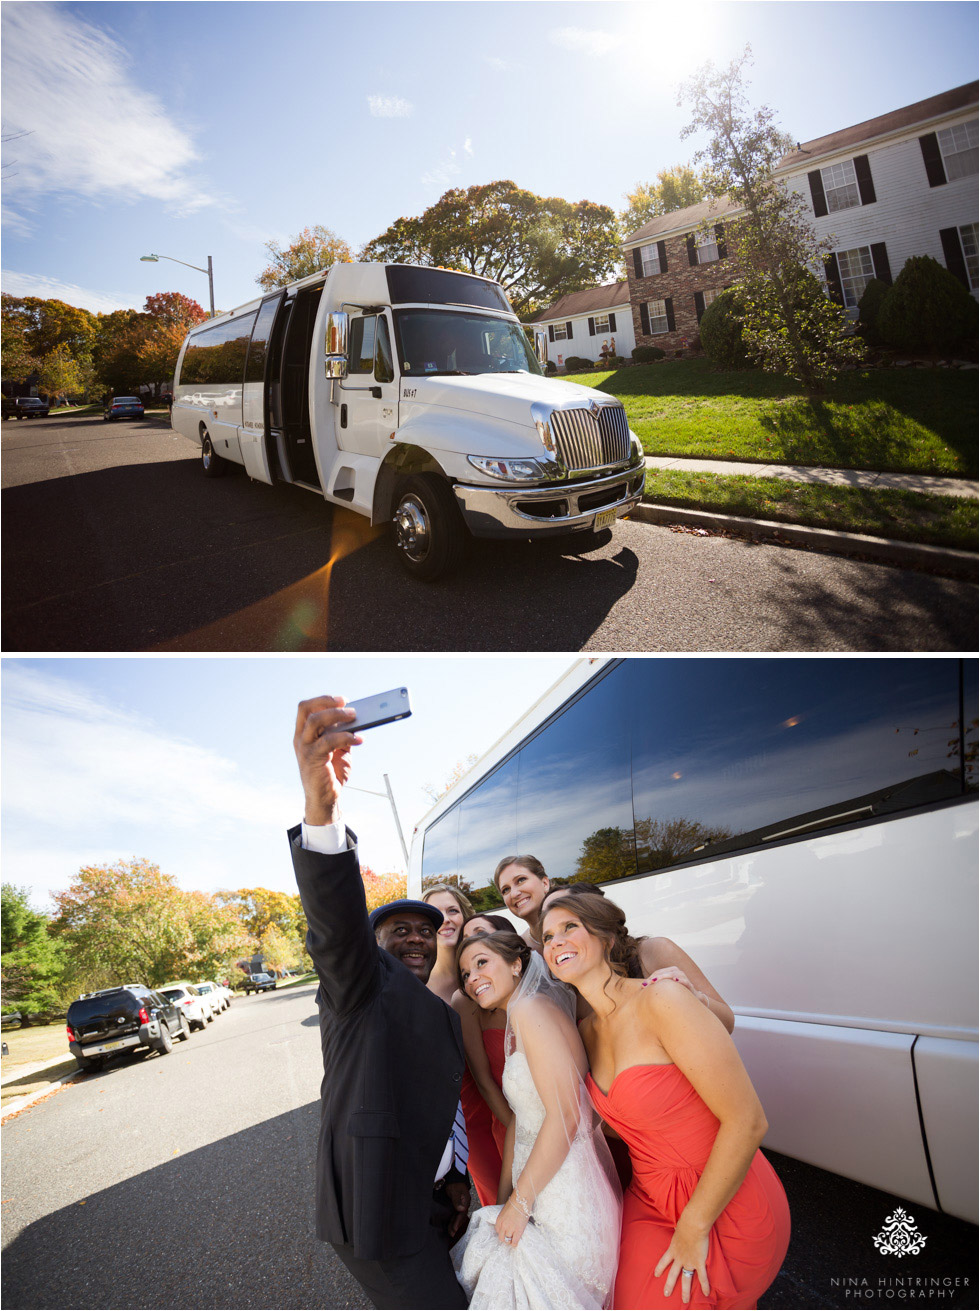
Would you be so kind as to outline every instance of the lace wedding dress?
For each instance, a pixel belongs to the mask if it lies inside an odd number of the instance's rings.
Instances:
[[[500,1241],[494,1228],[500,1206],[484,1207],[474,1213],[468,1231],[451,1252],[457,1275],[470,1300],[470,1308],[553,1309],[604,1308],[610,1298],[617,1265],[620,1229],[620,1202],[607,1149],[583,1087],[580,1121],[565,1160],[534,1200],[533,1215],[515,1248]],[[513,1176],[516,1181],[525,1166],[546,1114],[524,1053],[516,1049],[506,1057],[502,1089],[516,1117]]]

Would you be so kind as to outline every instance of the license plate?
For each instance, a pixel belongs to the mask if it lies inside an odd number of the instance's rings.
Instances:
[[[617,518],[617,512],[614,508],[600,512],[596,516],[594,522],[594,530],[599,530],[614,524]]]
[[[107,1051],[122,1048],[125,1044],[121,1041],[118,1041],[101,1044],[101,1051]]]

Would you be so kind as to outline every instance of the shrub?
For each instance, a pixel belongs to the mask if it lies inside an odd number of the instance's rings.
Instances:
[[[592,369],[594,365],[592,360],[580,357],[572,356],[567,356],[564,362],[564,368],[566,372],[578,372]]]
[[[665,351],[658,347],[641,345],[633,348],[631,353],[633,361],[637,363],[643,363],[654,362],[665,358]]]
[[[746,367],[749,359],[743,337],[741,318],[744,312],[743,301],[736,288],[732,288],[721,292],[704,311],[699,326],[701,345],[707,358],[715,367],[726,369]]]
[[[857,324],[857,330],[870,346],[881,346],[881,340],[878,321],[882,305],[889,290],[888,284],[876,278],[872,278],[867,285],[858,305],[859,312]]]
[[[950,351],[957,343],[977,336],[977,304],[964,286],[931,256],[909,257],[883,301],[878,316],[878,329],[883,341],[900,350],[926,350],[934,354]]]
[[[553,375],[557,373],[557,367],[554,361],[549,359],[546,363],[545,368],[546,374]]]

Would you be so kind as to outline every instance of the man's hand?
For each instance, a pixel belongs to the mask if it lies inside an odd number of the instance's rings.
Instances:
[[[468,1214],[471,1197],[469,1184],[465,1181],[458,1180],[446,1184],[445,1189],[448,1200],[455,1210],[455,1214],[449,1222],[448,1231],[450,1241],[455,1242],[464,1233],[467,1227],[469,1218]]]
[[[312,825],[323,825],[336,822],[340,817],[339,802],[340,793],[350,774],[349,750],[352,746],[361,744],[362,738],[346,731],[344,726],[356,717],[356,711],[345,709],[344,697],[323,696],[299,703],[294,740],[294,746],[305,795],[305,823]]]

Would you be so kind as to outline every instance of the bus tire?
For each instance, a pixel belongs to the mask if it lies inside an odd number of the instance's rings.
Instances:
[[[430,581],[452,572],[461,562],[465,553],[466,530],[451,487],[440,475],[425,473],[407,477],[399,485],[394,516],[395,540],[400,562],[410,576],[426,581]]]
[[[209,434],[205,431],[202,436],[202,469],[205,477],[214,478],[224,474],[227,466],[226,461],[215,452]]]

